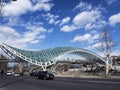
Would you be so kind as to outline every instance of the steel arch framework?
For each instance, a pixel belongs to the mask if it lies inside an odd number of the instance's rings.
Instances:
[[[64,55],[69,54],[74,54],[79,55],[84,57],[93,58],[93,60],[94,60],[99,63],[104,64],[105,64],[105,60],[103,58],[96,54],[92,52],[85,49],[70,47],[59,47],[51,49],[49,49],[38,51],[28,51],[19,49],[8,45],[3,43],[2,45],[1,43],[1,46],[2,50],[12,58],[17,59],[15,58],[19,58],[35,65],[40,66],[41,66],[43,70],[46,70],[47,67],[52,65],[56,64],[57,60],[64,56]]]

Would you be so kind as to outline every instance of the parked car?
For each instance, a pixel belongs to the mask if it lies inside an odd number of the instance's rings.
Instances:
[[[35,72],[31,72],[30,75],[30,76],[37,77],[38,71],[33,71]]]
[[[50,79],[54,79],[54,75],[51,73],[47,71],[39,71],[36,76],[38,79],[42,79],[46,80]]]
[[[14,75],[16,77],[20,76],[20,73],[15,72]]]
[[[12,76],[12,71],[8,70],[6,73],[6,75],[10,76],[11,74]]]

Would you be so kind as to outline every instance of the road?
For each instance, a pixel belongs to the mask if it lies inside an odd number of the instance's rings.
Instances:
[[[35,78],[26,76],[17,77],[9,76],[0,76],[0,90],[120,90],[120,79],[92,79],[76,78],[63,78],[57,77],[53,80],[39,80]]]

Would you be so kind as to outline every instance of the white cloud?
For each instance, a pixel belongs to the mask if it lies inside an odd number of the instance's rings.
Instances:
[[[79,35],[75,36],[75,38],[70,42],[77,42],[86,41],[90,39],[91,38],[91,34],[87,34],[89,33],[85,34],[82,36]]]
[[[57,25],[60,23],[60,20],[57,20],[57,22],[56,20],[54,24]]]
[[[32,5],[30,1],[31,0],[17,0],[16,2],[12,2],[8,4],[5,5],[3,9],[3,14],[6,16],[18,16],[25,13],[31,9]]]
[[[70,17],[67,17],[62,20],[60,25],[63,25],[68,23],[71,19]]]
[[[62,31],[66,32],[70,32],[76,30],[76,26],[71,25],[73,26],[66,25],[62,27],[61,30]]]
[[[40,39],[43,39],[47,36],[45,35],[41,35],[37,37]]]
[[[29,29],[29,31],[23,33],[23,37],[18,40],[17,41],[17,42],[22,43],[22,42],[27,43],[31,42],[32,40],[32,43],[35,39],[35,42],[37,38],[37,40],[40,39],[39,40],[44,38],[39,38],[41,35],[46,32],[46,29],[40,26],[36,26],[30,25],[32,26],[27,26],[27,29]]]
[[[28,48],[29,43],[30,44],[34,44],[40,42],[40,40],[42,40],[47,36],[45,34],[47,30],[44,28],[40,26],[39,27],[37,26],[29,26],[25,27],[28,29],[26,32],[20,33],[16,31],[16,30],[11,27],[5,26],[0,26],[0,36],[1,40],[0,38],[0,43],[3,42],[7,44],[13,45],[13,46],[21,48]]]
[[[49,24],[54,24],[55,23],[55,19],[50,19],[49,22]]]
[[[86,49],[95,49],[101,45],[101,43],[97,42],[99,43],[96,43],[92,45],[86,47]]]
[[[46,13],[48,14],[42,14],[42,17],[50,24],[58,25],[56,24],[60,23],[60,20],[56,20],[59,18],[59,15],[54,15],[50,13]]]
[[[96,10],[93,10],[89,11],[85,11],[81,12],[75,16],[73,20],[71,25],[63,25],[65,26],[61,27],[61,31],[68,32],[74,31],[74,30],[82,28],[89,29],[101,27],[104,23],[103,20],[99,19],[101,18],[101,12]]]
[[[46,11],[50,11],[53,6],[53,4],[49,2],[51,0],[38,0],[34,1],[34,3],[31,2],[31,0],[17,0],[16,2],[12,2],[5,5],[3,9],[3,11],[2,11],[4,16],[19,16],[26,13],[26,12],[31,11],[31,12],[38,11],[43,11],[41,10],[48,12]]]
[[[53,32],[53,28],[52,28],[48,30],[48,33],[52,33]]]
[[[39,42],[39,40],[35,40],[30,42],[31,44],[35,44]]]
[[[22,48],[26,46],[26,44],[20,44],[14,41],[20,38],[21,36],[21,34],[20,34],[14,29],[10,27],[4,26],[0,26],[0,35],[1,39],[0,37],[0,43],[4,42],[5,43],[10,44],[14,46],[18,46],[18,47]]]
[[[90,32],[92,33],[87,33],[83,35],[77,35],[70,41],[73,42],[87,42],[89,44],[95,43],[99,38],[100,35],[98,33],[94,33]]]
[[[54,15],[50,13],[46,13],[48,14],[42,14],[42,18],[43,17],[47,20],[51,19],[52,18],[56,19],[60,17],[58,15]]]
[[[46,12],[51,10],[51,7],[55,6],[51,3],[48,2],[51,0],[38,0],[38,2],[36,2],[36,3],[33,7],[33,11],[41,10],[39,11],[43,10],[46,11]]]
[[[93,40],[99,39],[100,35],[101,34],[94,34],[92,37]]]
[[[94,8],[91,4],[81,1],[80,2],[74,9],[74,10],[79,9],[79,13],[75,16],[74,17],[71,23],[72,24],[65,25],[61,27],[61,31],[66,31],[64,32],[68,31],[66,32],[71,32],[75,30],[84,29],[85,29],[89,30],[94,29],[102,28],[108,23],[104,20],[103,19],[102,13],[103,11],[106,12],[106,9],[102,7],[100,6],[102,5],[98,5],[96,8],[94,5]],[[73,27],[74,25],[74,29]]]
[[[92,9],[92,5],[81,1],[74,9],[74,10],[79,9],[82,11],[83,10],[91,10]]]
[[[86,24],[84,28],[87,30],[93,29],[97,29],[104,28],[105,25],[107,25],[107,22],[103,20],[100,20],[94,23],[90,23]]]
[[[35,23],[33,24],[32,22],[28,22],[26,25],[26,29],[39,33],[38,32],[42,33],[40,32],[45,32],[47,30],[40,25]]]
[[[113,26],[114,26],[118,23],[120,23],[120,13],[113,15],[109,18],[109,24]]]
[[[80,13],[74,17],[73,22],[76,26],[77,25],[81,26],[85,25],[89,23],[93,23],[97,21],[100,17],[101,16],[99,11],[93,10],[91,11],[85,11]]]
[[[6,23],[7,21],[6,25],[9,26],[14,26],[19,25],[20,26],[21,25],[23,20],[18,17],[14,18],[16,17],[8,17],[10,18],[6,18]]]
[[[99,55],[104,57],[105,56],[104,52],[102,52],[96,49],[100,46],[102,45],[100,44],[102,43],[98,42],[91,45],[87,45],[89,46],[85,47],[85,49],[93,50],[97,50],[97,51]],[[111,57],[113,55],[118,55],[116,56],[120,55],[120,50],[118,49],[116,50],[115,50],[111,53]]]
[[[6,35],[4,34],[8,35],[19,36],[21,35],[12,28],[4,26],[0,26],[0,32],[2,36],[3,34]]]
[[[4,42],[4,43],[12,45],[16,47],[23,48],[29,48],[28,45],[33,44],[39,43],[39,42],[45,38],[46,38],[47,33],[51,33],[52,31],[52,29],[50,29],[48,30],[41,26],[43,25],[39,22],[34,21],[30,20],[27,24],[25,21],[21,22],[17,21],[19,22],[16,21],[20,18],[16,19],[15,18],[15,22],[18,24],[15,26],[19,25],[21,29],[22,28],[24,28],[22,31],[18,32],[20,30],[18,27],[16,31],[13,27],[12,29],[12,25],[8,25],[3,27],[4,26],[0,26],[0,31],[1,29],[0,34],[0,42]],[[13,21],[11,20],[10,20],[11,22]],[[20,25],[23,24],[23,26]],[[14,28],[14,25],[13,26]]]
[[[118,1],[119,0],[104,0],[108,3],[106,4],[110,4],[109,5],[114,3]]]

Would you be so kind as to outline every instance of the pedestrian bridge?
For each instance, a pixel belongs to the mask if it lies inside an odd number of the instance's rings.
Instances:
[[[101,64],[105,64],[105,60],[103,58],[96,54],[92,52],[85,49],[78,48],[72,47],[58,47],[50,49],[43,50],[37,51],[29,51],[16,48],[3,43],[2,45],[1,43],[1,47],[4,52],[12,58],[15,59],[23,60],[38,66],[41,66],[43,70],[47,70],[45,69],[49,66],[55,65],[59,59],[65,55],[69,54],[73,54],[81,56],[87,58],[91,58],[96,62]]]

